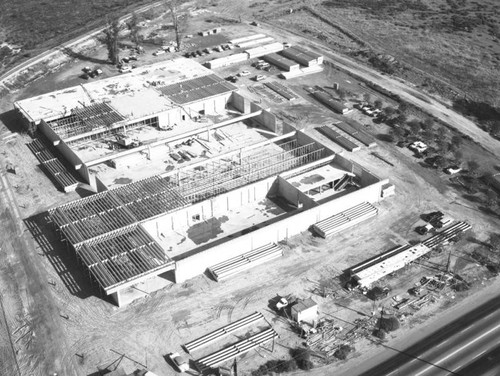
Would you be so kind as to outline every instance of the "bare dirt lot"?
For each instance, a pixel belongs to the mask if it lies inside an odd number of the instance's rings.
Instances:
[[[288,359],[292,348],[300,347],[304,341],[270,306],[270,301],[278,295],[292,294],[302,298],[311,297],[318,302],[321,316],[334,320],[346,333],[353,328],[355,319],[367,320],[382,308],[400,316],[402,328],[389,336],[387,344],[391,345],[431,321],[446,308],[476,292],[485,284],[492,283],[492,274],[470,257],[473,251],[484,247],[490,233],[500,228],[498,205],[487,211],[479,194],[471,195],[442,172],[423,166],[409,149],[398,147],[381,136],[389,134],[388,125],[373,123],[371,118],[354,111],[348,116],[369,126],[366,130],[379,138],[377,149],[364,148],[356,153],[342,152],[381,177],[388,177],[396,187],[396,195],[379,203],[379,216],[329,240],[318,239],[307,232],[286,242],[283,258],[219,283],[204,275],[179,285],[172,285],[120,310],[105,299],[47,220],[46,209],[79,197],[80,192],[65,194],[58,191],[38,166],[35,158],[25,145],[30,139],[11,118],[12,100],[76,84],[81,70],[89,61],[74,60],[58,72],[34,83],[26,89],[3,98],[1,110],[3,123],[1,135],[16,133],[15,139],[1,142],[2,164],[15,163],[16,173],[1,172],[8,179],[15,201],[8,197],[7,182],[2,185],[2,214],[1,289],[4,319],[0,320],[2,365],[1,373],[10,374],[45,375],[55,372],[66,375],[88,375],[111,365],[125,355],[120,365],[130,371],[144,366],[160,375],[175,375],[175,371],[165,356],[172,351],[182,352],[180,345],[255,311],[261,312],[280,335],[272,352],[262,349],[248,353],[237,361],[240,374],[247,375],[269,359]],[[420,214],[438,209],[470,224],[474,229],[460,242],[433,253],[429,260],[415,263],[407,269],[383,280],[379,283],[392,289],[388,297],[375,303],[358,292],[349,293],[340,287],[339,277],[343,270],[367,258],[405,242],[416,242],[424,238],[413,230],[421,221]],[[239,80],[239,88],[249,96],[271,108],[280,120],[294,124],[339,152],[340,147],[319,134],[314,128],[342,118],[317,103],[306,91],[305,86],[328,86],[337,81],[352,93],[348,99],[353,103],[365,94],[379,97],[387,105],[396,105],[391,99],[370,90],[354,77],[330,67],[322,73],[291,80],[285,84],[300,97],[294,102],[276,103],[272,96],[261,96],[262,86],[246,77]],[[264,32],[280,40],[305,41],[298,36],[281,30],[235,23],[238,19],[234,2],[223,1],[194,16],[192,33],[213,26],[222,26],[224,35],[243,35],[254,32]],[[432,276],[448,268],[470,283],[469,291],[456,292],[448,288],[433,292],[435,301],[418,310],[410,308],[400,311],[392,307],[394,295],[407,296],[407,290],[424,276]],[[466,124],[461,128],[477,138],[489,151],[473,141],[464,141],[464,159],[473,156],[490,169],[498,163],[494,141]],[[372,344],[371,321],[366,336],[354,341],[355,353],[346,364],[356,363],[381,350]],[[345,364],[330,357],[314,358],[315,367],[325,366],[317,374],[345,369]],[[245,63],[216,71],[223,77],[246,69],[261,73]],[[139,65],[173,56],[155,57],[151,54],[158,46],[148,45]],[[241,14],[251,18],[266,8],[266,1]],[[251,329],[231,337],[232,343],[247,336]],[[358,48],[359,43],[350,38],[343,48]],[[15,227],[17,211],[24,224],[21,230]],[[321,292],[325,286],[336,292],[325,298]],[[116,74],[116,68],[106,67],[105,76]],[[93,56],[105,57],[105,49],[98,49]],[[304,22],[294,12],[289,20]],[[155,20],[152,28],[160,28],[163,20]],[[334,38],[338,31],[331,29],[327,38]],[[355,66],[358,74],[373,74]],[[277,72],[269,72],[267,80],[274,80]],[[194,360],[206,354],[194,352]],[[386,83],[383,76],[377,77],[378,83]],[[343,32],[338,38],[346,39]]]

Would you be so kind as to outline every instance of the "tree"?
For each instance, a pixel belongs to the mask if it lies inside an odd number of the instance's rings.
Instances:
[[[476,177],[480,175],[479,166],[480,168],[479,163],[474,160],[469,160],[467,163],[468,171],[470,176]]]
[[[500,234],[498,233],[495,233],[491,234],[488,242],[491,249],[493,250],[500,251]]]
[[[104,30],[105,38],[104,40],[108,51],[108,58],[112,65],[118,64],[120,59],[119,54],[118,42],[119,38],[119,34],[121,30],[121,26],[117,18],[111,21],[111,23],[108,19],[108,27]]]
[[[170,13],[174,29],[177,47],[176,48],[178,52],[181,48],[182,38],[183,34],[186,29],[187,25],[187,16],[179,13],[179,9],[180,1],[178,0],[166,0],[166,5]]]
[[[487,203],[490,208],[496,206],[498,202],[498,198],[497,194],[492,188],[488,189],[486,193]]]
[[[415,119],[414,119],[409,122],[408,123],[408,124],[411,134],[416,135],[420,132],[421,128],[421,125],[419,121]]]
[[[387,117],[390,117],[394,115],[396,111],[395,107],[389,106],[383,109],[384,113]]]
[[[130,38],[131,40],[135,45],[137,48],[139,45],[139,18],[136,12],[133,12],[130,20],[127,25],[130,31]]]
[[[341,344],[338,349],[334,352],[334,356],[339,359],[341,360],[345,360],[350,352],[354,350],[354,348],[348,345],[344,344]]]
[[[347,94],[346,90],[342,89],[339,88],[337,91],[338,96],[341,101],[344,101],[346,99],[347,95]]]
[[[383,107],[383,101],[379,99],[376,99],[374,102],[374,106],[378,109],[382,109]]]

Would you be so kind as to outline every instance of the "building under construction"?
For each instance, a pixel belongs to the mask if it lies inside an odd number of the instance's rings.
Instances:
[[[307,230],[311,226],[359,205],[375,204],[381,199],[388,180],[383,180],[361,166],[334,152],[307,133],[290,128],[282,135],[276,134],[276,120],[273,114],[239,94],[237,89],[200,65],[184,58],[143,68],[131,75],[125,75],[17,102],[16,107],[28,122],[37,123],[52,148],[95,194],[49,210],[50,217],[61,237],[76,254],[100,288],[121,306],[173,282],[182,282],[212,269],[228,276],[281,254],[279,242]],[[141,161],[145,153],[150,160],[159,153],[164,170],[110,189],[91,168],[126,158]],[[130,149],[117,151],[95,146],[123,128],[155,133],[153,141]],[[167,172],[162,160],[173,153],[172,145],[186,145],[186,138],[195,140],[202,153],[192,151],[184,164],[174,164]],[[239,138],[230,132],[230,128],[239,124],[247,132]],[[361,221],[344,215],[342,230]],[[207,116],[223,119],[218,122],[198,122],[195,118]],[[215,150],[207,146],[219,139],[220,149]],[[138,174],[150,171],[139,164]],[[175,124],[175,131],[161,131]],[[91,142],[92,152],[83,150]]]

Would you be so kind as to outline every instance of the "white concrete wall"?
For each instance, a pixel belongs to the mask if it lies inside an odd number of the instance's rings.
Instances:
[[[227,214],[228,210],[233,210],[245,205],[255,202],[263,200],[267,195],[276,178],[271,176],[270,178],[263,180],[251,185],[242,187],[202,202],[194,204],[188,207],[172,213],[161,216],[150,221],[145,222],[143,225],[150,233],[156,234],[157,228],[160,233],[179,229],[183,229],[199,222],[198,220],[193,220],[193,216],[200,215],[200,220],[206,220],[213,217],[220,217]]]
[[[250,251],[271,242],[278,242],[296,235],[308,229],[311,225],[334,215],[340,212],[363,202],[377,203],[381,198],[381,187],[389,181],[386,179],[370,186],[363,188],[339,198],[334,197],[315,207],[294,212],[278,217],[274,223],[266,224],[254,231],[238,237],[228,237],[215,242],[204,245],[190,252],[183,258],[176,259],[175,279],[178,284],[203,273],[207,268],[216,264]]]

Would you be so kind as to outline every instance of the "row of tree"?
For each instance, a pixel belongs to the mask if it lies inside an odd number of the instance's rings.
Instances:
[[[140,38],[139,33],[140,29],[139,25],[140,19],[137,13],[133,13],[128,23],[123,23],[117,18],[111,19],[107,19],[107,25],[104,31],[104,36],[103,41],[106,46],[108,53],[108,58],[111,64],[115,65],[120,62],[119,45],[123,32],[128,30],[131,41],[137,46],[139,46]],[[186,23],[184,19],[185,15],[179,12],[180,0],[165,0],[165,5],[170,14],[175,35],[177,50],[180,50],[182,41],[183,33],[185,30]]]

